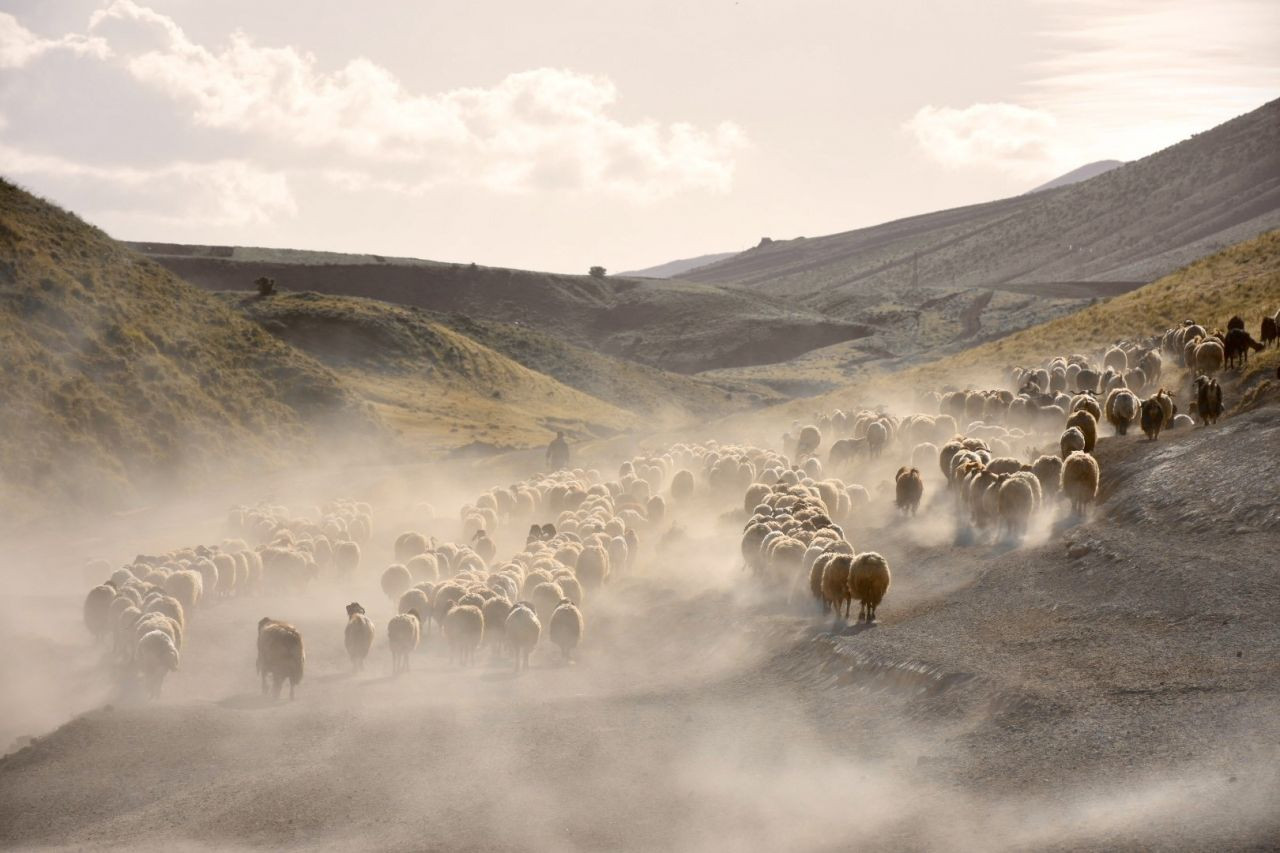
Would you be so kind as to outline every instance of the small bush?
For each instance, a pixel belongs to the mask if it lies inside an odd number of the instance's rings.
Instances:
[[[598,265],[596,266],[592,266],[589,271],[589,275],[594,278],[604,278],[606,275],[606,268]]]

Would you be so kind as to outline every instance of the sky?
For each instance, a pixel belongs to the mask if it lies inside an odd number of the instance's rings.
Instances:
[[[0,173],[124,239],[283,247],[371,253],[566,272],[633,269],[682,257],[747,248],[765,237],[815,236],[1019,193],[1090,161],[1142,157],[1280,96],[1280,4],[1272,0],[893,0],[884,3],[835,0],[421,0],[0,0]]]

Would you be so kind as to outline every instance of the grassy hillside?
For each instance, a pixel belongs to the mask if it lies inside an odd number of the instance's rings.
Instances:
[[[281,293],[266,298],[240,293],[224,293],[219,296],[273,335],[330,367],[420,454],[470,449],[515,448],[545,444],[559,428],[577,438],[606,436],[641,425],[641,418],[524,366],[464,334],[435,321],[427,312],[372,300],[307,293]]]
[[[169,488],[191,488],[241,473],[303,462],[322,444],[383,434],[379,420],[331,371],[276,340],[205,292],[191,286],[72,215],[0,179],[0,451],[0,497],[11,521],[29,517],[53,506],[81,509],[123,508]]]
[[[1211,328],[1224,328],[1231,315],[1240,314],[1253,337],[1259,337],[1262,316],[1280,311],[1280,229],[1218,252],[1132,292],[1093,305],[1085,309],[929,363],[899,371],[870,374],[864,380],[814,398],[792,402],[774,410],[774,415],[801,416],[823,409],[875,404],[886,399],[901,397],[901,391],[981,384],[999,381],[1004,370],[1011,366],[1037,364],[1053,354],[1096,353],[1117,340],[1134,340],[1162,333],[1190,318]],[[1280,362],[1280,348],[1273,347],[1268,351],[1251,354],[1248,369],[1223,373],[1232,395],[1238,397],[1265,377],[1274,377]],[[1167,361],[1162,383],[1185,392],[1186,373]]]
[[[1041,359],[1045,353],[1094,350],[1118,340],[1159,333],[1190,318],[1210,328],[1225,328],[1228,318],[1239,313],[1253,337],[1259,337],[1262,315],[1280,311],[1280,229],[1215,253],[1135,291],[1099,303],[1059,319],[965,351],[929,366],[928,370],[961,371],[981,365],[1027,363]]]
[[[673,372],[690,373],[706,369],[781,361],[816,347],[863,337],[872,331],[861,323],[829,317],[790,302],[724,287],[680,281],[597,278],[363,255],[346,256],[304,251],[131,243],[191,283],[212,290],[243,290],[262,274],[276,278],[280,289],[362,297],[482,320],[522,325],[576,346]]]

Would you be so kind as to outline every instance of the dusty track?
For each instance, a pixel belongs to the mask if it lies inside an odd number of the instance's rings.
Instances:
[[[652,557],[646,575],[625,580],[588,605],[588,641],[578,665],[560,666],[554,649],[539,649],[531,672],[517,679],[498,663],[461,671],[448,665],[434,635],[407,676],[392,680],[382,633],[390,608],[372,589],[315,589],[304,598],[236,600],[209,608],[193,624],[183,665],[157,705],[119,696],[0,761],[0,841],[7,845],[134,848],[503,849],[1267,849],[1280,834],[1280,668],[1280,588],[1274,566],[1280,486],[1275,469],[1257,465],[1280,438],[1272,407],[1228,420],[1216,429],[1171,433],[1154,445],[1134,436],[1100,442],[1105,502],[1086,524],[1063,521],[1023,548],[953,542],[945,493],[913,522],[874,515],[852,538],[889,555],[896,579],[878,628],[853,632],[740,591],[732,523]],[[20,651],[43,666],[64,668],[67,683],[41,699],[70,708],[91,706],[114,690],[78,631],[78,598],[57,596],[9,603],[4,616],[17,633],[41,633],[29,614],[36,603],[54,624]],[[308,639],[308,674],[294,703],[260,697],[253,672],[254,622],[263,614],[296,619]],[[341,604],[358,594],[379,622],[379,641],[366,674],[351,676],[341,646]],[[3,677],[13,684],[18,665],[11,657]]]

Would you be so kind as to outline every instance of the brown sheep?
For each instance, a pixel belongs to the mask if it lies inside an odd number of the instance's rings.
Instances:
[[[1061,492],[1071,501],[1072,511],[1080,516],[1096,498],[1100,476],[1099,465],[1092,455],[1081,452],[1076,452],[1069,455],[1064,462],[1060,482]]]
[[[1071,411],[1073,412],[1082,410],[1087,411],[1094,416],[1095,422],[1101,421],[1103,414],[1102,408],[1093,394],[1082,393],[1073,398],[1071,402]]]
[[[1060,454],[1063,459],[1075,452],[1083,452],[1086,446],[1084,435],[1078,427],[1069,427],[1060,435]]]
[[[1247,365],[1249,350],[1260,351],[1264,349],[1263,344],[1255,340],[1242,327],[1229,330],[1223,343],[1225,362],[1228,367]]]
[[[820,555],[816,558],[811,567],[809,577],[809,586],[811,594],[820,607],[822,613],[826,613],[830,608],[829,602],[827,601],[823,592],[823,580],[827,564],[838,555],[832,552],[828,552]]]
[[[1097,435],[1097,422],[1094,415],[1088,410],[1082,409],[1073,412],[1066,422],[1066,427],[1077,427],[1084,437],[1084,452],[1093,453],[1096,445]]]
[[[112,586],[104,584],[91,589],[85,601],[83,611],[85,625],[96,640],[100,641],[107,636],[111,628],[110,615],[111,604],[116,595],[116,591]]]
[[[372,622],[365,614],[365,609],[357,602],[352,602],[346,606],[346,612],[348,616],[348,623],[344,632],[344,644],[355,671],[361,671],[374,639],[374,627]]]
[[[890,569],[884,557],[875,552],[863,552],[854,559],[849,571],[848,588],[850,597],[860,602],[859,621],[874,623],[876,619],[876,611],[890,585],[891,579]]]
[[[475,652],[483,640],[485,626],[483,613],[478,607],[471,605],[452,605],[444,616],[443,630],[450,647],[450,663],[457,662],[464,666],[470,665],[474,660]]]
[[[1264,347],[1268,347],[1274,342],[1280,339],[1280,324],[1275,317],[1263,317],[1261,324],[1260,336],[1261,342]]]
[[[1165,411],[1160,401],[1153,397],[1142,402],[1140,418],[1141,427],[1148,440],[1156,440],[1165,423]]]
[[[1018,539],[1025,535],[1031,515],[1038,509],[1039,497],[1036,493],[1037,482],[1034,477],[1022,473],[1002,476],[997,495],[997,507],[999,519],[999,526],[1004,528],[1012,538]]]
[[[896,506],[905,514],[916,515],[923,492],[924,484],[919,469],[904,466],[898,470],[895,478],[896,482]]]
[[[821,580],[821,594],[825,605],[833,609],[839,619],[842,609],[847,620],[850,606],[849,575],[853,558],[846,554],[839,554],[826,561]]]
[[[305,652],[301,634],[294,626],[265,617],[258,622],[258,650],[257,669],[262,681],[262,691],[265,695],[268,690],[268,675],[273,679],[273,696],[278,699],[281,692],[283,681],[288,680],[290,685],[290,701],[294,699],[295,687],[303,679]]]
[[[1045,500],[1057,497],[1060,487],[1060,479],[1063,462],[1061,458],[1049,455],[1041,455],[1032,465],[1032,473],[1040,482],[1042,490],[1042,495]]]

